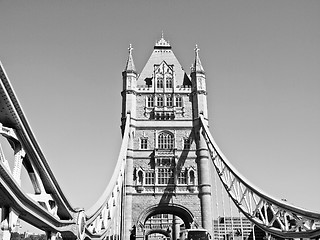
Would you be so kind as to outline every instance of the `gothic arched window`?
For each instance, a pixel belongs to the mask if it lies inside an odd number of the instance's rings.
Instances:
[[[137,185],[143,185],[143,172],[140,168],[140,170],[138,170],[137,177]]]
[[[167,77],[166,80],[166,88],[172,88],[172,78],[171,77]]]
[[[194,170],[189,170],[189,185],[194,185],[195,183],[195,175]]]
[[[157,80],[157,88],[163,88],[163,78],[162,77],[158,77]]]
[[[174,145],[174,138],[173,134],[166,132],[162,132],[164,133],[160,133],[158,137],[158,148],[161,149],[173,149]]]

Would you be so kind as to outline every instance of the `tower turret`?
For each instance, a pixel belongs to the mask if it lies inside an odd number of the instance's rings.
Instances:
[[[198,119],[201,113],[205,119],[208,119],[207,109],[206,88],[206,79],[205,72],[200,60],[199,53],[199,49],[197,45],[195,47],[195,61],[191,69],[192,92],[193,106],[193,116],[196,135],[197,155],[197,162],[199,174],[199,195],[201,206],[202,227],[206,228],[210,232],[212,232],[212,228],[211,189],[210,179],[208,151],[204,137],[202,134],[202,130],[199,124]]]
[[[194,105],[193,112],[193,116],[196,120],[199,116],[199,114],[203,114],[204,118],[208,120],[207,107],[207,101],[206,94],[207,96],[206,87],[206,78],[204,69],[201,63],[201,61],[199,55],[199,50],[200,50],[196,44],[195,51],[195,61],[191,68],[192,91],[193,93],[193,107]]]
[[[132,118],[133,117],[134,118],[136,114],[136,94],[137,78],[137,74],[132,55],[132,51],[133,49],[131,43],[128,48],[129,52],[129,53],[125,68],[123,72],[122,71],[123,82],[122,101],[122,124],[121,128],[123,129],[123,128],[125,124],[123,121],[126,117],[126,113],[130,112]]]

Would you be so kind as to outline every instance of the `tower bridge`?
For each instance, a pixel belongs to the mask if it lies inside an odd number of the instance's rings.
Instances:
[[[13,151],[13,156],[7,156],[2,147],[0,153],[0,193],[1,239],[9,240],[12,232],[20,219],[46,232],[48,239],[56,239],[60,233],[63,239],[126,239],[152,239],[159,236],[169,239],[176,240],[183,229],[206,229],[213,239],[261,239],[257,232],[262,232],[264,238],[292,239],[311,238],[320,238],[320,213],[306,210],[289,204],[285,201],[274,198],[252,184],[234,168],[219,148],[210,132],[207,105],[206,75],[200,59],[199,48],[195,47],[195,58],[190,73],[185,72],[173,52],[171,45],[162,37],[156,43],[152,53],[141,73],[137,72],[133,58],[133,50],[130,44],[128,57],[122,76],[123,81],[121,126],[122,134],[122,141],[115,169],[108,186],[96,203],[88,210],[72,207],[62,191],[32,131],[2,64],[0,66],[0,133],[3,139],[7,140]],[[24,167],[32,183],[33,192],[25,192],[22,187],[21,172]]]

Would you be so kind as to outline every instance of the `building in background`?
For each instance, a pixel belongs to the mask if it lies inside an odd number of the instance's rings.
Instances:
[[[214,239],[248,239],[253,229],[252,223],[246,218],[242,217],[220,217],[216,220],[214,220],[214,228],[213,226],[214,232]]]

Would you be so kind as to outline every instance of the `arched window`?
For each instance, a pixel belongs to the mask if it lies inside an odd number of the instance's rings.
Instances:
[[[157,80],[157,88],[163,88],[163,78],[162,77],[158,77]]]
[[[173,149],[174,145],[174,138],[173,134],[166,132],[162,132],[164,133],[159,134],[158,139],[158,148],[161,149]]]
[[[194,185],[195,183],[195,175],[193,170],[190,170],[189,173],[189,183],[190,185]]]
[[[171,77],[167,77],[166,80],[166,88],[172,88],[172,78]]]
[[[138,174],[137,179],[137,185],[143,185],[143,174],[142,170],[139,170],[137,176]]]

